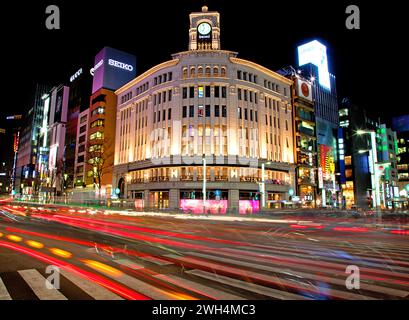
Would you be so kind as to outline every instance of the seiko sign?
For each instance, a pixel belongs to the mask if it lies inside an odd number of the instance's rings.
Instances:
[[[109,65],[122,69],[129,71],[133,71],[133,69],[134,69],[132,65],[127,64],[111,59],[109,59],[108,62]]]

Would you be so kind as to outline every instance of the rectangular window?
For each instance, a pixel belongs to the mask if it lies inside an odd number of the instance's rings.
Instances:
[[[210,117],[211,112],[210,111],[210,105],[206,105],[205,108],[205,115],[206,117]]]
[[[187,116],[187,106],[183,106],[182,109],[182,118],[186,118]]]
[[[81,143],[85,142],[85,137],[87,136],[83,135],[79,137],[79,143]]]
[[[258,112],[256,109],[255,114],[255,122],[258,122]]]
[[[168,111],[168,120],[172,119],[171,118],[171,110],[173,109],[169,108]]]
[[[162,122],[163,121],[167,120],[166,119],[166,110],[163,110]]]
[[[253,121],[253,110],[250,110],[250,121]]]
[[[81,153],[85,151],[85,145],[80,145],[78,149],[78,153]]]
[[[237,78],[241,80],[242,76],[242,73],[239,69],[237,72]]]
[[[227,108],[224,104],[222,107],[222,117],[227,117]]]
[[[220,117],[220,109],[219,105],[215,105],[214,108],[215,108],[214,111],[215,117]]]
[[[77,161],[77,163],[83,163],[84,161],[84,155],[80,155],[82,156],[78,156]]]
[[[189,88],[189,98],[194,98],[194,87],[192,86],[190,87]]]
[[[172,92],[171,88],[168,92],[168,101],[171,101],[172,99]]]
[[[247,101],[248,101],[248,91],[246,90],[244,90],[244,100]]]
[[[255,104],[258,104],[258,97],[257,93],[254,93],[254,100]]]
[[[199,105],[198,108],[198,117],[203,117],[204,112],[203,107],[203,105]]]
[[[219,98],[220,96],[220,88],[219,86],[215,86],[214,89],[214,94],[215,98]]]
[[[153,115],[153,123],[157,122],[156,121],[156,112],[154,112]]]
[[[194,117],[194,107],[195,106],[191,105],[189,107],[189,117]]]
[[[182,90],[182,97],[183,99],[187,99],[187,87],[183,87]]]
[[[253,102],[253,93],[251,90],[249,93],[249,101],[252,102]]]
[[[227,96],[227,89],[224,85],[222,88],[222,98],[226,98]]]
[[[160,117],[161,111],[158,111],[157,118],[157,122],[160,122]]]
[[[161,104],[161,93],[159,93],[158,96],[158,104]]]
[[[240,101],[241,99],[241,89],[239,89],[241,88],[237,89],[237,95]]]
[[[204,96],[204,88],[203,86],[199,86],[198,89],[198,98],[203,98]]]
[[[242,110],[239,106],[238,108],[238,118],[241,119],[242,119]]]
[[[209,86],[205,86],[205,97],[210,97],[211,87]]]
[[[248,120],[248,110],[246,109],[244,109],[244,119],[247,120]]]
[[[168,75],[168,81],[172,81],[172,72],[169,72]]]
[[[86,125],[82,125],[84,126],[80,127],[80,133],[82,133],[86,131]]]
[[[163,101],[165,104],[166,100],[166,96],[167,98],[166,92],[163,92]]]

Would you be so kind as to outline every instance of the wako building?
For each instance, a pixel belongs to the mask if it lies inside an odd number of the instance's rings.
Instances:
[[[207,11],[207,7],[203,7],[201,12],[190,14],[189,51],[173,54],[172,59],[150,69],[116,91],[118,98],[113,186],[118,188],[120,198],[135,199],[135,205],[140,207],[179,208],[200,213],[205,205],[207,211],[224,213],[228,208],[245,213],[259,211],[261,199],[260,191],[265,190],[266,207],[276,206],[289,199],[289,191],[294,188],[294,154],[292,133],[291,80],[253,62],[237,58],[237,53],[220,49],[220,13]]]

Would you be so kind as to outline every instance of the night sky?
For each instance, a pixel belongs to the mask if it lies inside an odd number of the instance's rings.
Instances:
[[[336,75],[339,98],[347,96],[355,103],[386,117],[408,113],[406,76],[409,72],[408,55],[409,28],[408,23],[409,3],[405,1],[335,1],[295,1],[257,0],[245,1],[223,0],[181,0],[165,1],[143,0],[125,1],[119,0],[111,1],[79,0],[61,1],[35,1],[25,4],[15,1],[10,4],[2,4],[1,38],[2,69],[3,105],[0,111],[2,116],[22,111],[27,108],[35,82],[42,82],[54,85],[66,81],[83,64],[87,70],[92,67],[95,54],[104,46],[110,46],[136,55],[138,73],[171,58],[171,54],[188,49],[189,12],[200,11],[203,4],[208,5],[210,11],[219,11],[221,15],[221,41],[222,49],[237,51],[242,58],[251,60],[273,70],[296,63],[296,46],[315,38],[321,40],[328,48],[330,71]],[[46,30],[45,25],[45,7],[51,4],[57,4],[61,11],[61,30]],[[347,30],[345,26],[345,9],[348,4],[358,5],[361,12],[361,30]]]

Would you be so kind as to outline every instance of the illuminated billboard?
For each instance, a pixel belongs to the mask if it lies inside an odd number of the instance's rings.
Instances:
[[[331,89],[330,82],[330,77],[328,67],[328,61],[327,57],[326,46],[315,40],[298,47],[298,57],[299,61],[298,62],[299,66],[302,66],[306,64],[310,63],[318,67],[318,78],[320,85],[330,90]]]
[[[301,97],[309,101],[312,101],[312,95],[311,84],[305,80],[297,79],[297,81],[296,92],[297,96]]]
[[[333,150],[330,146],[324,145],[319,145],[319,151],[318,155],[319,159],[319,166],[322,170],[322,175],[324,183],[327,182],[331,182],[334,180],[335,170],[335,165],[334,154]]]
[[[93,77],[92,93],[93,93],[102,88],[113,90],[116,90],[136,77],[136,58],[134,55],[115,49],[108,47],[104,47],[96,56],[94,62],[94,67],[89,71]]]

